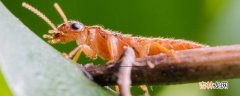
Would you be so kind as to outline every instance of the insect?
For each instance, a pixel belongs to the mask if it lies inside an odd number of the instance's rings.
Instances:
[[[90,58],[95,60],[98,56],[105,60],[109,60],[109,62],[114,62],[118,60],[123,53],[123,47],[125,46],[129,46],[133,48],[135,52],[135,54],[137,58],[141,58],[146,56],[150,56],[162,53],[164,53],[170,56],[175,56],[171,50],[177,51],[180,50],[185,50],[189,49],[205,47],[205,45],[200,44],[189,41],[183,40],[168,39],[160,38],[134,37],[130,35],[127,35],[107,30],[100,26],[86,26],[81,23],[82,22],[74,21],[68,21],[66,17],[61,9],[57,3],[54,4],[54,6],[57,10],[63,19],[64,23],[59,25],[57,28],[46,16],[36,9],[26,3],[23,3],[23,6],[30,10],[34,13],[38,15],[40,17],[52,27],[52,29],[48,31],[50,33],[43,35],[44,38],[48,38],[50,43],[67,43],[75,40],[78,46],[66,56],[69,58],[71,57],[79,50],[85,54]]]
[[[142,58],[146,56],[150,56],[162,53],[168,54],[166,55],[171,56],[177,58],[177,56],[172,52],[175,51],[184,50],[196,48],[206,47],[207,46],[201,44],[189,41],[184,40],[159,38],[151,38],[132,36],[131,35],[118,33],[110,30],[107,30],[100,26],[86,26],[80,22],[78,21],[69,21],[60,7],[56,2],[54,6],[62,18],[64,22],[57,27],[43,14],[38,10],[30,5],[26,3],[23,3],[22,6],[28,9],[37,15],[45,21],[52,29],[48,31],[48,34],[43,35],[43,37],[49,39],[50,44],[51,43],[66,43],[74,41],[76,41],[76,42],[78,46],[74,49],[68,54],[65,56],[70,59],[73,55],[78,54],[72,59],[76,62],[82,52],[88,57],[92,59],[96,59],[98,56],[105,60],[108,60],[108,63],[115,62],[118,60],[123,53],[124,46],[129,46],[134,49],[135,54],[137,58]]]

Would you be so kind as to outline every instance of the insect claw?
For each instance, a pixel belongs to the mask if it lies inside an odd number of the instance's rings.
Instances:
[[[70,58],[68,54],[66,53],[62,53],[63,56],[68,59]]]
[[[49,30],[48,32],[49,34],[58,33],[57,31],[53,30]]]
[[[60,41],[60,39],[54,39],[47,41],[52,44],[54,44]]]
[[[53,40],[48,40],[48,43],[54,44],[55,43],[51,41]]]
[[[45,34],[44,33],[43,38],[52,39],[53,37],[53,36]]]

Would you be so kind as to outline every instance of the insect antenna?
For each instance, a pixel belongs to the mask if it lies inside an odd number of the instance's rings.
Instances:
[[[23,2],[22,5],[23,7],[31,11],[41,18],[51,27],[55,30],[57,30],[56,26],[49,20],[51,19],[49,19],[40,11],[29,4],[25,2]]]
[[[65,24],[68,25],[68,21],[66,16],[61,8],[58,4],[59,3],[54,3],[54,6],[55,8],[58,12],[62,18]]]

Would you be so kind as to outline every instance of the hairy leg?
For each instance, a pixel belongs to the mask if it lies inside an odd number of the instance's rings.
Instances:
[[[158,43],[154,42],[155,43],[152,43],[151,47],[154,47],[161,51],[161,52],[167,54],[165,55],[171,56],[175,58],[178,63],[180,60],[172,51],[162,46]],[[154,53],[153,51],[152,53]]]
[[[160,54],[158,53],[162,52],[168,55],[168,56],[172,56],[172,57],[176,58],[177,61],[179,61],[179,60],[175,54],[173,54],[171,50],[167,50],[169,49],[163,47],[158,43],[152,42],[154,43],[147,43],[143,46],[142,46],[140,51],[139,54],[139,58],[142,58],[149,55],[156,54]],[[140,85],[140,88],[145,92],[145,96],[149,96],[149,94],[148,89],[146,85]],[[149,61],[149,62],[147,61],[148,66],[150,67],[150,65],[154,65],[153,66],[155,65],[153,64]]]
[[[139,52],[139,57],[137,58],[142,58],[147,56],[148,55],[151,44],[152,43],[147,43],[143,46],[140,46],[142,47],[137,49],[141,49],[137,51],[139,51],[138,54]],[[138,86],[142,89],[141,90],[145,91],[144,92],[144,96],[149,96],[149,94],[148,90],[147,85],[143,85],[145,84]],[[149,66],[148,62],[147,63]],[[138,46],[137,44],[136,46]]]
[[[82,53],[82,49],[78,50],[78,51],[75,56],[74,56],[72,60],[75,62],[77,62],[80,57],[81,53]]]
[[[109,52],[109,61],[106,63],[109,64],[116,62],[120,57],[122,55],[123,49],[124,44],[114,36],[113,35],[109,35],[107,38],[107,48]]]
[[[73,55],[80,49],[81,49],[82,46],[80,45],[78,46],[71,51],[70,50],[69,54],[63,53],[63,55],[67,58],[72,58]]]
[[[107,47],[109,51],[110,59],[107,63],[108,64],[110,64],[116,62],[119,58],[121,56],[117,56],[121,54],[117,53],[119,52],[117,51],[121,49],[117,49],[121,46],[118,46],[119,41],[118,41],[116,37],[115,39],[115,37],[110,35],[110,36],[107,37]],[[115,89],[118,94],[120,92],[119,87],[118,85],[115,85]]]
[[[74,54],[77,54],[73,57],[73,61],[76,62],[77,62],[77,61],[79,58],[82,52],[90,58],[93,59],[97,57],[97,55],[95,51],[91,49],[88,45],[80,45],[74,49],[67,55],[65,53],[65,57],[67,58],[71,58]]]

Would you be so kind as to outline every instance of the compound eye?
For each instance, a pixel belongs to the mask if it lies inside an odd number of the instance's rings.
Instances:
[[[72,22],[71,24],[71,28],[74,30],[81,31],[83,30],[84,26],[82,23],[76,22]]]

